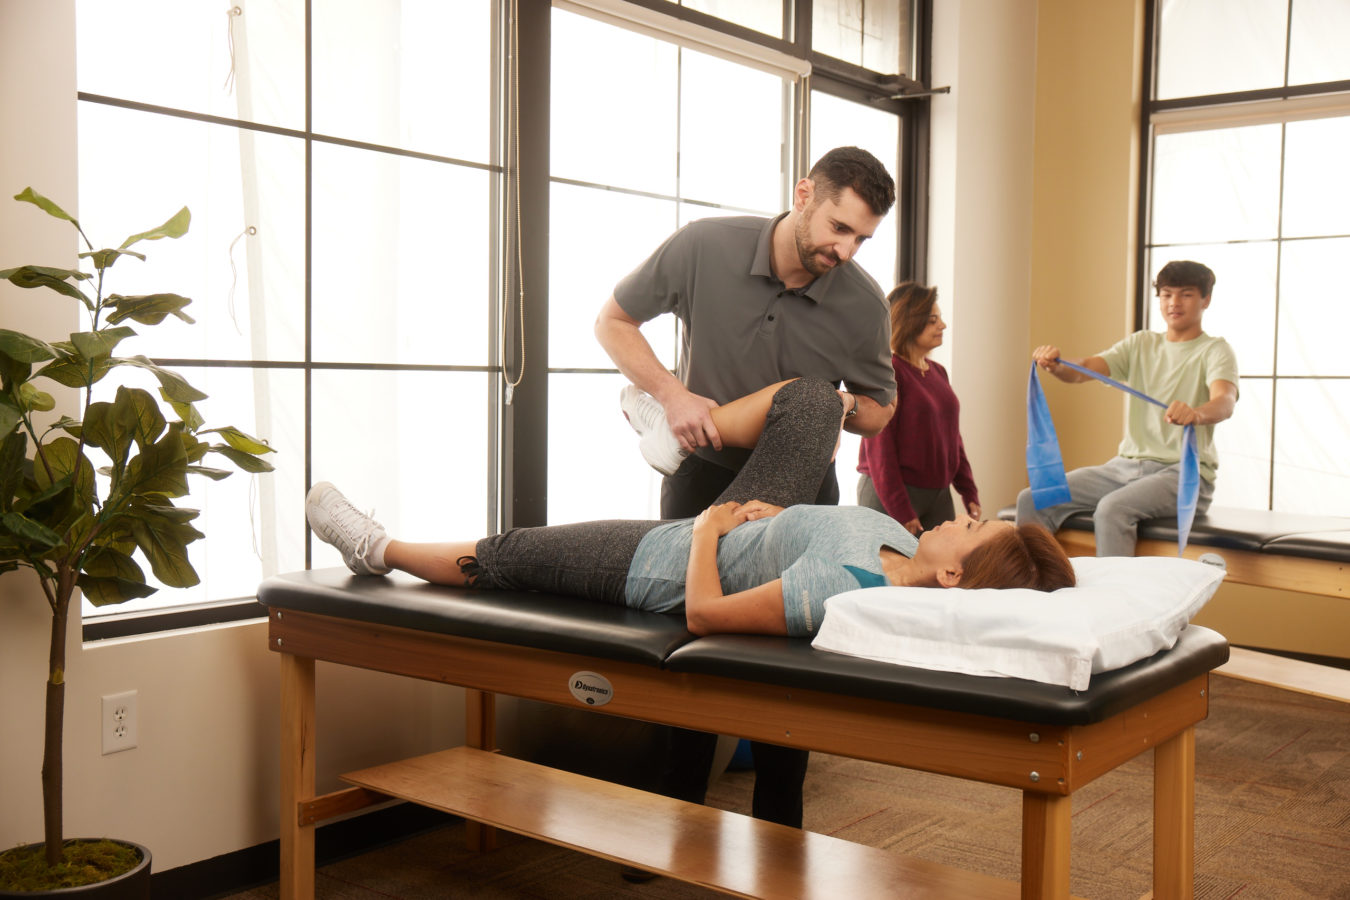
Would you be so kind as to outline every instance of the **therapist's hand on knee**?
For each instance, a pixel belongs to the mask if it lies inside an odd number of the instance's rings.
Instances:
[[[711,399],[685,390],[660,399],[670,428],[683,449],[688,452],[694,452],[698,447],[711,445],[715,450],[721,450],[723,446],[721,437],[710,415],[711,410],[719,405]]]

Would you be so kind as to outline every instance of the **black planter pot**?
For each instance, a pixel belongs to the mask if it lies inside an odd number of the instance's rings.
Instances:
[[[130,840],[110,839],[133,848],[141,854],[141,861],[136,867],[112,879],[83,886],[32,892],[17,892],[0,889],[0,898],[13,898],[17,900],[33,900],[43,898],[71,898],[75,900],[149,900],[150,892],[152,859],[149,849]],[[43,845],[39,844],[35,846],[40,849]]]

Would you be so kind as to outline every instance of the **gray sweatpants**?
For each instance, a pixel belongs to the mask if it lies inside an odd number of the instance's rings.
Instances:
[[[1069,516],[1082,511],[1093,511],[1096,556],[1134,556],[1138,521],[1154,517],[1175,516],[1177,512],[1177,488],[1180,472],[1180,463],[1167,464],[1151,460],[1133,459],[1118,456],[1102,465],[1076,469],[1066,474],[1072,500],[1039,511],[1035,510],[1030,489],[1023,489],[1017,499],[1016,524],[1032,522],[1041,524],[1054,533]],[[1196,509],[1196,515],[1203,514],[1209,507],[1213,494],[1213,484],[1201,477]]]
[[[476,588],[542,591],[622,604],[626,601],[626,576],[641,539],[653,528],[663,524],[660,520],[604,520],[565,525],[518,528],[480,540],[476,545],[477,569]],[[745,502],[756,499],[784,507],[813,501],[836,446],[844,406],[833,386],[823,381],[802,378],[786,384],[775,393],[761,438],[744,466],[716,502]]]

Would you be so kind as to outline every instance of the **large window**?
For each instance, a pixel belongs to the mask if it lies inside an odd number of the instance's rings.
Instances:
[[[194,218],[186,238],[147,245],[148,263],[125,261],[111,272],[118,293],[169,290],[189,296],[197,325],[163,325],[123,347],[172,364],[211,397],[202,405],[209,422],[237,424],[276,447],[274,474],[193,481],[188,506],[200,508],[207,538],[190,547],[202,584],[191,590],[164,591],[138,603],[86,611],[86,615],[252,597],[262,576],[340,560],[330,547],[309,541],[300,505],[308,482],[329,479],[378,504],[377,515],[399,533],[429,538],[490,528],[487,495],[495,480],[489,425],[495,362],[491,337],[498,267],[494,257],[500,168],[493,156],[497,22],[491,3],[307,4],[301,0],[216,4],[140,0],[128,3],[81,2],[78,7],[80,218],[95,241],[111,245],[188,205]],[[454,33],[457,52],[444,53],[445,35]],[[446,503],[426,503],[429,483]]]
[[[618,411],[618,393],[625,381],[593,337],[591,324],[617,282],[685,222],[712,215],[774,215],[787,207],[784,147],[791,146],[791,78],[682,46],[675,35],[665,39],[637,33],[593,17],[555,10],[552,20],[552,112],[550,287],[550,433],[548,518],[552,523],[614,517],[647,518],[659,515],[659,477],[637,454],[636,438]],[[643,330],[664,365],[674,369],[678,342],[674,317],[662,316]],[[615,63],[626,72],[622,80],[612,77]]]
[[[1218,282],[1205,320],[1206,332],[1227,338],[1237,353],[1241,373],[1240,398],[1234,418],[1215,430],[1222,466],[1215,493],[1215,504],[1340,515],[1350,508],[1350,468],[1344,451],[1350,442],[1350,368],[1340,340],[1350,326],[1350,295],[1344,275],[1344,261],[1350,253],[1350,179],[1344,163],[1350,156],[1350,5],[1310,0],[1161,0],[1155,8],[1156,56],[1149,107],[1150,159],[1142,266],[1149,279],[1170,259],[1195,258],[1214,269]],[[1163,329],[1147,288],[1141,301],[1146,325]]]
[[[621,378],[592,336],[592,321],[617,280],[685,221],[713,214],[775,214],[787,208],[790,186],[809,158],[836,144],[861,144],[902,175],[902,120],[924,113],[923,101],[897,101],[875,85],[915,69],[912,0],[874,4],[854,23],[850,4],[818,5],[838,27],[794,34],[811,4],[577,0],[406,0],[399,4],[254,0],[222,6],[176,0],[78,1],[80,219],[96,242],[113,244],[188,205],[194,218],[186,238],[150,244],[148,263],[115,268],[117,292],[169,290],[192,297],[197,326],[170,324],[122,346],[175,367],[211,397],[202,405],[209,422],[235,424],[275,446],[273,474],[196,483],[186,505],[201,508],[207,538],[190,548],[204,584],[192,591],[163,591],[141,604],[84,610],[88,616],[252,599],[258,581],[275,572],[341,564],[334,550],[309,538],[301,510],[305,489],[316,480],[334,480],[395,533],[423,541],[482,534],[505,525],[656,514],[658,478],[644,465],[616,403]],[[859,260],[884,287],[893,282],[913,231],[899,206]],[[646,329],[661,358],[673,368],[679,335],[669,318]],[[524,344],[529,365],[511,408],[504,377],[519,374],[520,340],[542,320],[547,340]],[[520,500],[522,459],[543,474],[546,498]],[[544,273],[524,280],[524,326],[516,311],[518,272]],[[841,479],[851,475],[856,445],[840,454]],[[527,117],[519,132],[547,139],[516,142],[513,116]]]
[[[555,523],[616,516],[644,518],[658,516],[660,478],[636,454],[636,438],[617,411],[619,389],[626,383],[593,337],[592,328],[598,308],[619,281],[677,228],[698,217],[747,214],[773,216],[788,208],[796,158],[806,165],[832,147],[848,143],[868,149],[897,174],[902,122],[895,103],[877,94],[848,99],[817,89],[801,94],[809,66],[774,46],[727,42],[706,53],[700,33],[672,20],[667,33],[633,32],[604,14],[610,5],[577,3],[555,11],[552,21],[550,252],[548,521]],[[813,30],[814,49],[856,55],[865,46],[873,59],[889,59],[888,73],[912,69],[907,31],[877,23],[878,9],[893,7],[891,17],[910,21],[909,3],[869,4],[866,32],[854,21],[851,42],[840,44],[850,5],[826,5],[838,28]],[[886,289],[896,280],[900,214],[897,208],[856,258]],[[675,368],[679,340],[674,319],[666,315],[643,327],[648,340],[667,367]],[[859,439],[847,434],[836,460],[842,502],[853,502]],[[761,30],[771,31],[762,4],[721,4],[744,18],[758,8]],[[616,63],[626,72],[622,80],[612,77]],[[685,2],[683,7],[718,6]]]

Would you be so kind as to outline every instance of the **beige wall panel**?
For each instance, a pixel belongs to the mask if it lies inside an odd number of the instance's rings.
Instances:
[[[1143,21],[1142,0],[1041,0],[1038,6],[1035,135],[1035,194],[1033,203],[1030,336],[1026,359],[1034,346],[1044,343],[1058,345],[1067,357],[1086,356],[1101,351],[1132,330],[1140,96],[1140,67]],[[1068,467],[1100,463],[1115,453],[1123,422],[1123,396],[1100,385],[1066,386],[1048,377],[1046,389]]]

